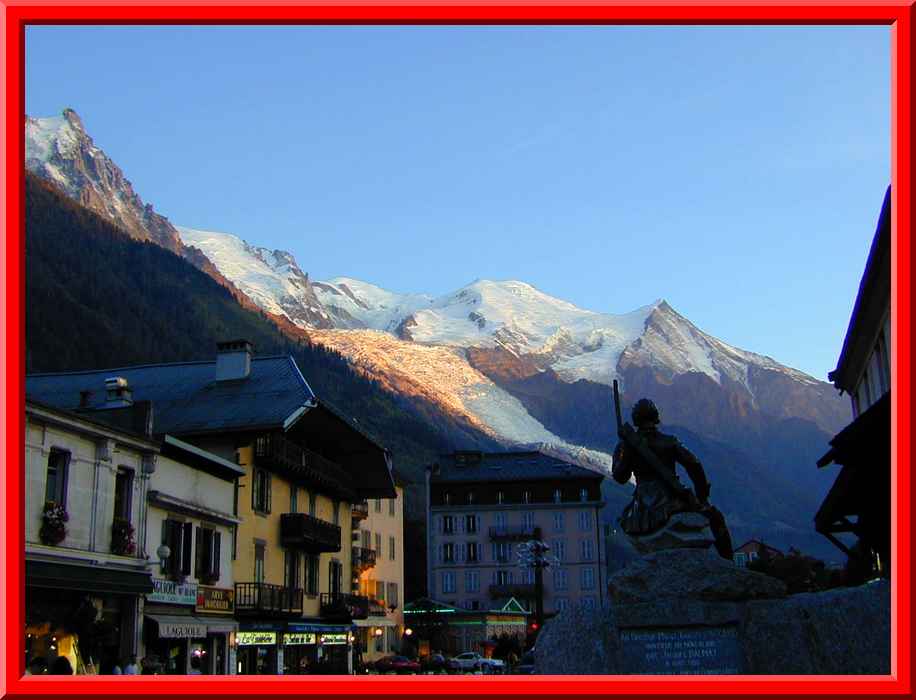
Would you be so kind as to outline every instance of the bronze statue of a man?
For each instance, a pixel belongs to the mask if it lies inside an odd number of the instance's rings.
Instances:
[[[612,477],[622,485],[635,475],[636,487],[632,501],[625,509],[620,519],[621,526],[625,533],[638,536],[655,532],[666,524],[673,514],[681,512],[697,512],[706,516],[713,534],[717,551],[723,558],[732,559],[733,553],[731,538],[723,514],[708,502],[710,486],[701,463],[676,437],[660,432],[657,428],[659,421],[658,410],[653,402],[645,398],[639,400],[632,408],[632,420],[637,429],[633,438],[637,440],[657,458],[654,467],[623,439],[618,443],[613,456]],[[677,479],[676,463],[683,465],[694,486],[693,493]],[[667,473],[659,474],[656,467],[662,467]]]

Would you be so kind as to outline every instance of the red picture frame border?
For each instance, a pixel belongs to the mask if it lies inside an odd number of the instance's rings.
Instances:
[[[278,2],[270,5],[206,2],[186,6],[164,2],[137,4],[116,1],[85,4],[1,0],[4,68],[2,72],[4,107],[0,116],[5,148],[3,189],[0,213],[5,236],[0,252],[4,272],[0,354],[4,360],[3,443],[3,510],[0,561],[0,592],[5,602],[0,678],[0,697],[57,697],[62,694],[95,696],[126,694],[148,697],[216,695],[510,695],[701,694],[717,695],[856,694],[911,694],[911,471],[911,377],[912,159],[913,2],[711,2],[623,3],[580,0],[569,4],[551,2],[352,2],[297,4]],[[647,677],[579,676],[458,677],[446,676],[384,677],[135,677],[22,678],[24,613],[24,279],[24,56],[25,26],[31,24],[380,24],[526,25],[549,24],[721,24],[855,24],[888,25],[891,31],[892,235],[892,524],[892,673],[888,676]],[[856,292],[850,288],[849,298],[836,301],[848,307]],[[824,261],[811,261],[813,271]],[[876,183],[875,197],[884,184]]]

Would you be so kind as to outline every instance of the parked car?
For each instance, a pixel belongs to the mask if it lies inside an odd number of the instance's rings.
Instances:
[[[448,670],[447,661],[445,657],[441,654],[435,653],[421,657],[419,661],[422,671],[426,673],[436,673]]]
[[[414,673],[419,673],[421,669],[421,665],[417,661],[413,661],[404,656],[392,655],[377,660],[374,665],[374,669],[379,673],[386,673],[393,672],[401,674]]]
[[[514,673],[522,675],[529,675],[534,673],[534,656],[533,649],[523,654],[517,666],[515,666]]]
[[[499,673],[505,671],[505,662],[499,659],[487,658],[476,652],[466,652],[456,656],[449,660],[449,668],[458,672],[479,671],[489,673]]]

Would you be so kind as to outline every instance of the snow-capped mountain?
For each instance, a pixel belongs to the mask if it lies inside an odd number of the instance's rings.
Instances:
[[[251,245],[236,235],[173,225],[140,199],[120,169],[93,143],[75,112],[66,109],[61,117],[26,119],[27,167],[87,207],[108,218],[134,238],[153,242],[180,254],[229,289],[242,305],[266,312],[285,333],[335,349],[357,369],[416,405],[436,407],[428,417],[433,424],[447,415],[506,446],[534,446],[606,473],[610,465],[610,452],[616,442],[610,384],[617,378],[622,385],[624,410],[643,395],[653,397],[661,408],[663,424],[701,445],[720,471],[712,480],[724,485],[734,505],[727,513],[730,522],[741,523],[741,508],[760,510],[758,493],[782,494],[780,524],[796,534],[806,532],[807,510],[818,504],[830,480],[813,467],[830,437],[849,421],[849,406],[830,385],[764,356],[736,348],[699,329],[663,299],[623,314],[586,310],[546,294],[524,282],[478,280],[449,294],[397,293],[347,276],[314,282],[289,252]]]
[[[138,240],[147,240],[180,254],[181,245],[177,230],[149,204],[144,204],[120,169],[93,141],[87,133],[79,116],[71,109],[65,109],[60,117],[26,118],[26,167],[41,177],[52,182],[81,204],[112,221]]]
[[[332,328],[332,320],[317,298],[306,273],[302,272],[292,255],[285,251],[254,247],[234,235],[179,227],[178,231],[185,245],[201,250],[223,275],[259,307],[269,313],[286,317],[299,328]]]

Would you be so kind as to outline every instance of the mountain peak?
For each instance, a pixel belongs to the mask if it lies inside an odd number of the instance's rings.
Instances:
[[[69,124],[81,132],[85,133],[85,128],[80,117],[74,109],[68,107],[63,110],[62,114]]]

